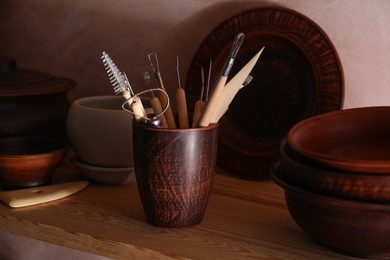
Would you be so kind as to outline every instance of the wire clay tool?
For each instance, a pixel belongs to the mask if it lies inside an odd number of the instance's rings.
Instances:
[[[155,53],[149,53],[148,56],[149,61],[155,76],[156,80],[157,86],[161,89],[166,93],[162,79],[159,66],[157,54]],[[166,107],[166,111],[165,116],[168,123],[169,128],[176,128],[176,125],[174,117],[171,106],[170,105],[167,100],[167,95],[165,95],[161,92],[158,93],[160,101],[163,107]],[[154,57],[154,63],[152,60]]]
[[[189,128],[189,123],[187,106],[186,101],[186,96],[184,88],[182,88],[180,79],[179,62],[179,58],[178,56],[176,57],[177,65],[176,70],[177,68],[178,87],[176,90],[175,94],[177,106],[177,110],[179,119],[179,124],[180,128]]]
[[[222,93],[228,77],[232,68],[236,56],[240,48],[245,37],[243,33],[239,33],[234,40],[232,48],[222,70],[220,77],[215,86],[212,94],[207,104],[204,112],[200,120],[199,126],[203,127],[207,127],[210,123],[211,119],[218,104],[220,97]]]
[[[211,119],[210,123],[215,123],[219,121],[219,120],[228,109],[230,104],[239,90],[244,86],[248,84],[252,80],[252,76],[248,76],[254,67],[263,51],[265,47],[263,47],[233,78],[227,83],[223,90],[213,115]]]
[[[127,78],[126,74],[121,73],[118,68],[107,53],[103,51],[102,59],[110,80],[113,86],[115,94],[121,94],[125,101],[122,106],[123,109],[131,113],[134,117],[137,122],[141,122],[155,127],[160,127],[161,121],[159,118],[160,114],[151,119],[147,118],[142,102],[139,96],[142,93],[135,95]]]
[[[119,95],[120,93],[127,101],[128,99],[128,104],[130,108],[134,113],[136,121],[140,122],[146,115],[144,108],[141,101],[138,96],[134,96],[134,93],[127,78],[125,74],[122,74],[117,67],[110,57],[106,52],[103,52],[102,59],[110,80],[113,86],[115,94]]]
[[[155,96],[153,90],[152,93],[152,97],[150,100],[151,105],[155,115],[162,113],[163,109],[162,105],[159,98]],[[168,128],[168,123],[164,114],[161,114],[160,118],[162,123],[161,128]],[[143,73],[145,84],[149,86],[151,83],[151,81],[150,76],[148,72],[145,72]]]

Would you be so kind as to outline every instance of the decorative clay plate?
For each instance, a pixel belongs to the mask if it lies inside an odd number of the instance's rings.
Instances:
[[[211,86],[216,82],[230,50],[235,36],[240,32],[245,33],[245,39],[238,54],[229,78],[233,76],[265,45],[265,50],[251,73],[254,78],[251,83],[237,94],[228,111],[220,120],[220,133],[217,164],[220,168],[243,177],[252,178],[268,178],[270,168],[278,158],[279,144],[290,128],[296,123],[311,116],[325,112],[341,109],[344,95],[344,83],[342,67],[335,49],[330,40],[321,28],[308,18],[294,11],[283,8],[265,7],[244,12],[234,16],[217,26],[206,38],[197,51],[193,59],[187,76],[186,91],[190,110],[200,95],[201,89],[201,67],[205,68],[206,74],[210,58],[213,62]]]

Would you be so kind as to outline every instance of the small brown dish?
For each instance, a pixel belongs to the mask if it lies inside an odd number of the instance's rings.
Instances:
[[[280,161],[277,166],[287,180],[293,185],[315,192],[336,197],[350,199],[365,201],[390,202],[390,175],[382,175],[367,173],[366,174],[360,173],[352,174],[352,173],[326,169],[321,165],[301,155],[295,151],[287,144],[286,139],[281,142],[280,151]]]
[[[287,206],[290,213],[295,222],[307,233],[314,239],[331,248],[343,253],[360,257],[381,258],[390,258],[390,204],[369,203],[338,199],[321,195],[298,188],[287,181],[279,171],[275,170],[270,174],[272,179],[285,190],[285,197]]]
[[[356,172],[380,174],[390,174],[390,106],[388,107],[366,107],[350,109],[326,113],[306,119],[297,124],[290,129],[287,136],[287,142],[293,149],[301,154],[329,167],[342,170]]]
[[[68,149],[68,145],[60,141],[42,137],[12,137],[8,138],[0,138],[0,184],[3,189],[13,189],[30,187],[48,184],[51,182],[52,173],[60,164],[64,158]]]

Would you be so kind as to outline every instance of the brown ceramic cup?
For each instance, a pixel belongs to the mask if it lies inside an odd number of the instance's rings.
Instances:
[[[203,128],[183,129],[172,129],[152,128],[142,124],[133,123],[133,140],[134,160],[137,185],[147,222],[154,226],[165,227],[182,227],[195,225],[201,222],[205,213],[213,182],[215,171],[217,151],[218,124]]]

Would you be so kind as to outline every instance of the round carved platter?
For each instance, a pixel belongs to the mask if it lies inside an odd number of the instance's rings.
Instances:
[[[290,128],[299,121],[317,114],[342,109],[344,94],[344,81],[342,67],[335,49],[329,38],[320,27],[308,18],[294,11],[283,8],[266,7],[246,11],[234,16],[217,26],[206,38],[196,52],[187,75],[186,90],[190,112],[201,93],[201,67],[207,72],[210,58],[213,62],[211,82],[210,86],[214,85],[219,76],[235,37],[240,32],[245,33],[245,39],[239,51],[229,78],[233,76],[264,46],[266,47],[256,65],[250,74],[253,78],[252,82],[238,92],[225,115],[220,119],[218,156],[217,163],[220,168],[245,178],[268,178],[271,167],[278,158],[279,144]]]

